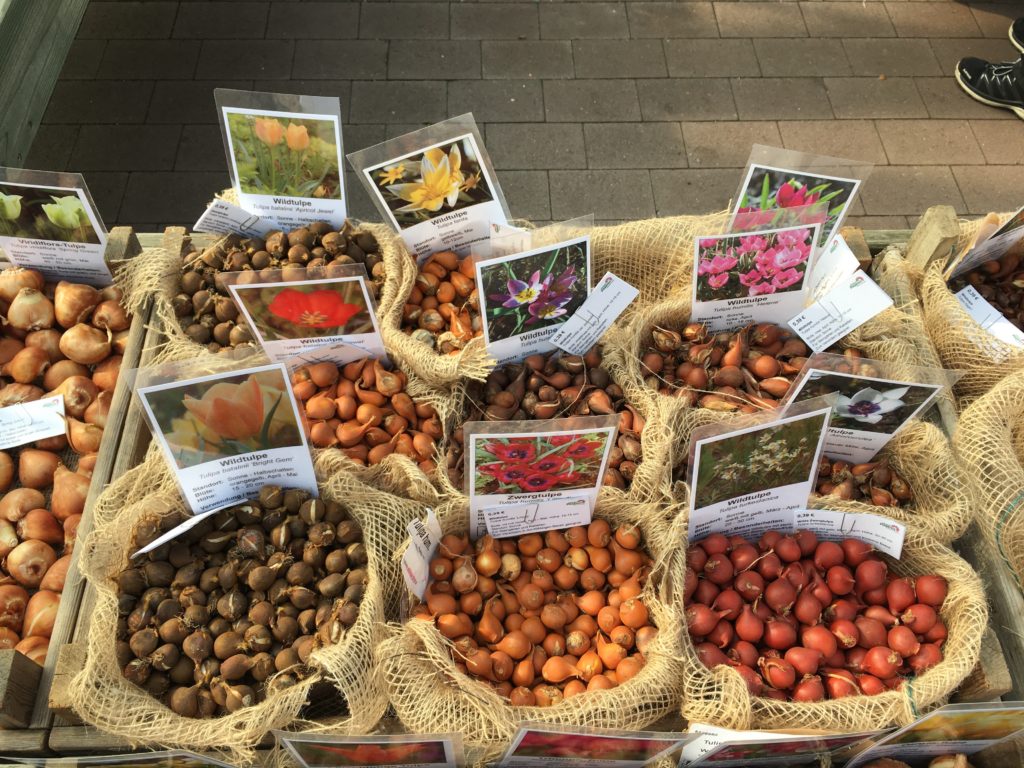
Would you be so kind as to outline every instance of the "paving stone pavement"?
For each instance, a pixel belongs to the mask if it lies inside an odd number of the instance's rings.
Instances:
[[[84,172],[107,224],[130,224],[143,231],[194,222],[213,193],[229,184],[212,92],[215,86],[341,97],[346,152],[357,150],[445,117],[471,111],[477,117],[513,215],[547,222],[592,213],[598,221],[720,210],[728,205],[753,142],[859,159],[876,165],[850,221],[873,229],[910,227],[927,206],[944,202],[967,216],[1017,208],[1024,200],[1024,125],[1010,113],[977,104],[960,92],[951,76],[957,58],[968,54],[1002,61],[1017,57],[1005,34],[1011,19],[1024,15],[1024,1],[964,2],[929,0],[687,1],[391,2],[91,1],[29,155],[28,167]],[[348,174],[352,214],[377,219],[378,215]]]

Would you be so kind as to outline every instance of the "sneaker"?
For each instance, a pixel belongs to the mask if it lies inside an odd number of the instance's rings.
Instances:
[[[1016,49],[1024,53],[1024,17],[1014,21],[1010,26],[1008,36],[1011,43]]]
[[[1024,57],[1015,62],[993,64],[977,58],[969,57],[958,61],[955,75],[957,82],[964,91],[975,100],[987,105],[1012,110],[1019,118],[1024,119]]]

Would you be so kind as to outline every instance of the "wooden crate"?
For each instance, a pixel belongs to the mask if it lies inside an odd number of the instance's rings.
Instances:
[[[52,635],[45,665],[41,668],[14,650],[0,650],[0,754],[23,754],[40,752],[45,748],[46,736],[52,720],[48,705],[48,692],[54,676],[60,647],[71,639],[79,613],[79,605],[83,590],[77,567],[77,558],[81,549],[76,548],[73,554]],[[111,476],[111,469],[119,447],[121,429],[131,392],[121,379],[115,391],[86,503],[86,510],[78,530],[78,537],[85,537],[91,526],[91,505]],[[140,243],[130,227],[117,227],[110,232],[106,253],[107,261],[113,264],[144,253]],[[145,311],[133,317],[128,343],[122,364],[123,371],[137,367],[149,314]]]
[[[82,666],[90,609],[95,597],[87,586],[81,604],[80,619],[75,628],[74,641],[63,646],[57,661],[53,683],[50,692],[50,702],[55,718],[48,740],[49,751],[59,754],[77,754],[123,752],[131,747],[125,740],[102,732],[77,720],[70,708],[66,694],[66,684]],[[982,658],[978,666],[954,697],[954,701],[992,701],[1012,690],[1023,699],[1024,693],[1010,679],[1007,660],[1000,643],[1004,625],[1002,615],[994,609],[992,621],[983,638]],[[115,478],[141,461],[150,440],[150,432],[137,407],[128,409],[124,422],[124,428],[111,476]],[[161,247],[185,256],[194,246],[201,249],[216,237],[202,234],[189,237],[183,228],[170,228],[162,235],[139,235],[144,247]],[[908,230],[865,232],[853,236],[859,258],[863,258],[867,248],[874,255],[890,244],[906,244],[911,237]],[[150,361],[156,349],[167,337],[164,330],[155,319],[147,330],[140,360],[141,367]],[[1018,604],[1012,616],[1018,619],[1018,640],[1024,645],[1024,601],[1018,593]],[[676,717],[653,726],[652,730],[677,730],[685,726]],[[965,539],[964,556],[977,566],[977,555],[968,543]],[[1011,653],[1010,667],[1024,669],[1024,647],[1014,661]],[[955,414],[944,409],[943,418],[948,430],[955,424]],[[384,729],[401,732],[403,727],[396,721],[384,721]],[[271,758],[274,750],[260,749],[258,763]],[[998,638],[992,627],[999,628]]]
[[[82,589],[79,616],[72,635],[60,649],[59,655],[55,661],[53,682],[48,692],[48,708],[54,719],[47,743],[49,750],[61,754],[67,753],[112,752],[124,751],[129,745],[125,740],[83,724],[72,712],[67,694],[67,683],[82,668],[92,608],[95,602],[95,591],[76,573]],[[151,440],[151,432],[140,408],[134,404],[129,390],[120,422],[118,447],[113,455],[108,477],[114,479],[141,463]],[[136,367],[144,367],[150,364],[166,339],[166,335],[159,320],[153,315],[146,324]],[[165,234],[145,234],[138,237],[144,248],[160,247],[179,252],[186,244],[184,228],[169,228]]]

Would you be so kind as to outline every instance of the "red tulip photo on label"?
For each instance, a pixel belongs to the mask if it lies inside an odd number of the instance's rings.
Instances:
[[[535,493],[596,487],[610,436],[607,432],[579,432],[577,433],[506,437],[490,435],[475,442],[474,494],[478,495]]]

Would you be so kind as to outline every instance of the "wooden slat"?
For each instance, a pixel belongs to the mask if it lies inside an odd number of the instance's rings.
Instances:
[[[0,700],[0,728],[25,728],[31,720],[37,690],[43,669],[25,655],[12,649],[0,650],[0,689],[2,693]]]
[[[890,245],[896,245],[905,246],[912,233],[912,230],[867,230],[862,233],[869,248],[872,253],[877,253],[883,250]]]
[[[867,241],[863,230],[858,227],[845,226],[841,228],[841,234],[848,246],[856,257],[862,269],[866,271],[870,270],[872,257],[871,250]]]
[[[49,689],[60,647],[72,639],[83,592],[83,582],[77,565],[80,549],[76,547],[73,553],[51,638],[45,666],[40,680],[31,727],[44,728],[50,724],[51,718],[48,706]],[[111,469],[118,452],[124,418],[132,392],[121,377],[114,392],[108,417],[85,505],[85,510],[77,532],[78,537],[84,538],[92,528],[91,510],[96,499],[109,481]],[[110,234],[106,255],[108,262],[115,263],[138,255],[143,251],[130,227],[116,227]],[[149,312],[143,312],[132,318],[128,342],[122,362],[122,370],[126,371],[137,367]]]
[[[913,266],[924,269],[937,260],[944,263],[948,260],[959,237],[959,222],[953,207],[946,205],[939,205],[928,209],[923,216],[907,242],[906,259]]]
[[[0,20],[0,141],[0,166],[23,167],[31,144],[89,0],[12,0]]]
[[[1007,694],[1007,700],[1024,700],[1024,597],[1013,575],[998,553],[984,538],[976,526],[972,525],[963,539],[958,544],[964,556],[977,570],[985,583],[990,611],[990,625],[994,630],[1010,673],[1011,686]]]
[[[978,665],[968,678],[964,681],[951,700],[957,703],[986,702],[995,700],[1008,693],[1014,687],[1008,666],[999,641],[990,623],[983,634]]]
[[[50,750],[60,753],[75,753],[83,751],[122,751],[127,743],[121,738],[82,724],[72,711],[67,693],[67,683],[82,668],[92,611],[96,598],[95,591],[90,584],[86,584],[82,598],[73,643],[65,647],[55,666],[55,676],[48,703],[55,716],[48,742]],[[151,433],[143,413],[128,391],[129,399],[124,414],[120,440],[110,473],[110,479],[115,479],[142,462],[151,440]],[[138,367],[142,368],[151,364],[166,339],[166,335],[158,319],[152,315],[146,325],[144,339],[140,345]],[[181,228],[170,228],[162,235],[141,234],[138,239],[144,248],[162,247],[174,253],[180,253],[185,244],[185,230]]]

